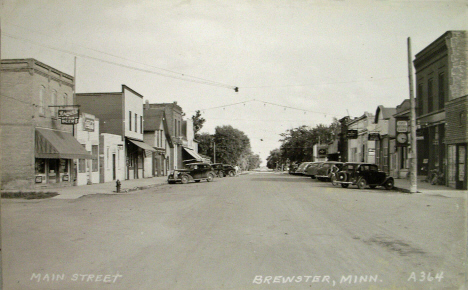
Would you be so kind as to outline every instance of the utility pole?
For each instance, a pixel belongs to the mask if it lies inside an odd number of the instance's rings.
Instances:
[[[411,48],[411,40],[409,36],[407,40],[408,48],[408,65],[409,81],[410,103],[410,116],[411,120],[410,133],[410,149],[408,154],[410,163],[410,193],[417,193],[417,158],[416,121],[416,114],[414,93],[413,76],[413,68]]]
[[[214,162],[212,163],[216,163],[216,145],[215,141],[213,141],[214,147]]]

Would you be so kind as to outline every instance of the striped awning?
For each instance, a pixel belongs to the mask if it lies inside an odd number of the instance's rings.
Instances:
[[[35,158],[60,159],[93,159],[92,155],[88,153],[82,145],[69,133],[52,129],[42,128],[35,128]]]
[[[205,159],[202,157],[196,152],[192,149],[187,147],[183,147],[183,149],[195,159],[197,160],[195,161],[202,161]]]

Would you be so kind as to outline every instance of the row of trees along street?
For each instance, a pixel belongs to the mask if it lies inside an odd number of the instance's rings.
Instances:
[[[205,132],[199,133],[203,126],[206,120],[201,116],[200,111],[196,111],[196,114],[192,118],[194,126],[195,138],[198,142],[198,153],[210,157],[213,162],[226,164],[237,165],[243,170],[250,170],[258,168],[261,162],[259,155],[253,153],[251,149],[250,140],[245,133],[229,125],[217,126],[213,135]]]
[[[269,156],[267,159],[267,168],[274,169],[279,166],[294,162],[298,163],[313,160],[313,146],[316,144],[329,144],[334,141],[340,129],[338,120],[335,118],[331,125],[327,125],[319,124],[312,128],[304,125],[296,128],[290,129],[280,135],[282,138],[278,141],[282,142],[281,147],[271,151]]]

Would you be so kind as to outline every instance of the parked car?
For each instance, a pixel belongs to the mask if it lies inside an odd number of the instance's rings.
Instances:
[[[173,184],[177,182],[182,182],[180,183],[185,184],[191,181],[200,182],[201,180],[205,180],[208,182],[214,181],[215,173],[211,165],[207,163],[191,163],[189,164],[185,164],[186,168],[182,169],[178,169],[171,171],[168,177],[168,183]]]
[[[335,174],[336,177],[332,177],[332,183],[337,184],[341,184],[342,188],[346,188],[350,185],[357,185],[359,189],[363,189],[368,186],[373,189],[378,186],[382,186],[389,190],[394,188],[394,180],[392,177],[388,177],[386,173],[379,170],[377,165],[368,163],[356,163],[350,162],[348,163],[344,163],[342,169]]]
[[[313,179],[315,179],[315,176],[318,169],[324,162],[313,162],[307,166],[305,170],[304,175],[311,177]]]
[[[311,164],[313,162],[302,162],[298,167],[296,171],[295,172],[296,175],[303,175],[305,171],[307,166]]]
[[[333,173],[339,171],[342,167],[344,163],[343,162],[333,161],[326,161],[319,166],[316,172],[315,176],[318,180],[323,181],[331,180]]]
[[[224,165],[221,163],[213,163],[215,164],[211,164],[214,171],[216,175],[216,176],[221,177],[223,177],[227,175],[224,172]]]
[[[289,167],[288,173],[292,175],[294,175],[298,167],[298,165],[296,164],[291,164]]]
[[[223,166],[224,168],[224,176],[227,176],[232,177],[236,175],[236,171],[234,167],[233,166],[224,164]]]

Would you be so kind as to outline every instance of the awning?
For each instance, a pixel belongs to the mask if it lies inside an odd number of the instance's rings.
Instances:
[[[192,149],[185,147],[183,147],[184,150],[198,161],[203,161],[203,157],[202,157]]]
[[[93,159],[92,155],[88,153],[82,145],[69,133],[51,129],[41,128],[36,128],[35,149],[35,158],[62,159]]]
[[[144,142],[134,140],[130,139],[127,140],[129,141],[142,149],[146,151],[156,152],[157,150],[152,147],[148,144]]]

